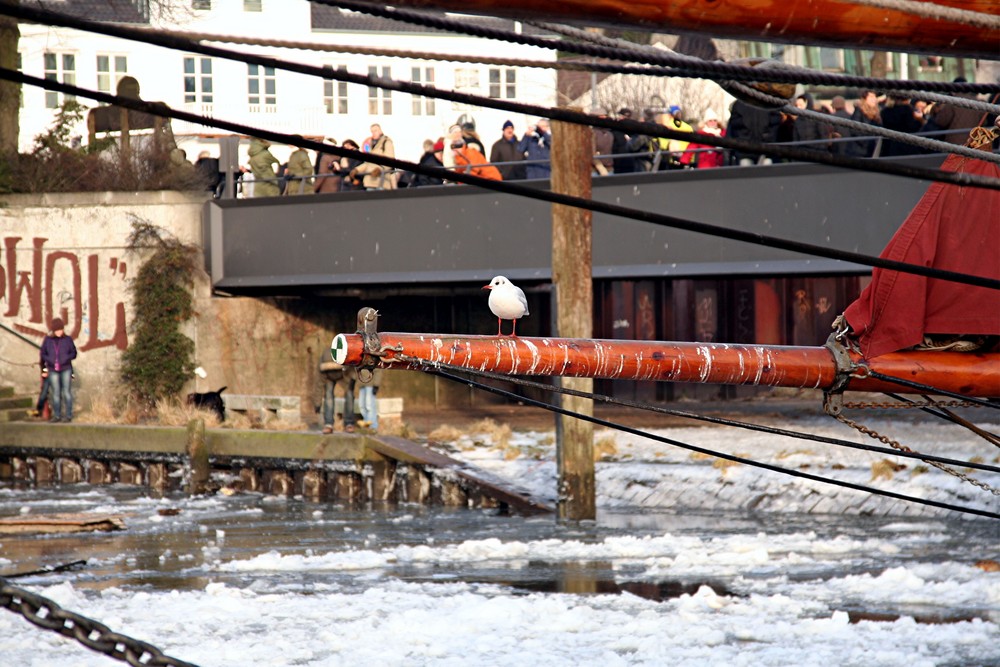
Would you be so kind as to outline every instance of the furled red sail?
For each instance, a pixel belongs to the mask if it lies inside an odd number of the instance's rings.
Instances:
[[[921,344],[925,334],[1000,335],[1000,291],[876,268],[870,284],[845,311],[845,317],[853,330],[865,359]],[[882,252],[883,258],[996,279],[1000,279],[1000,191],[935,183],[927,191]],[[951,155],[941,169],[1000,178],[1000,169],[997,164]]]

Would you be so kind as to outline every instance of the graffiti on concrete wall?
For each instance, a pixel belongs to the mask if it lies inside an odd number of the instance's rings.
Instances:
[[[108,258],[106,252],[86,254],[67,250],[46,249],[49,238],[35,237],[30,240],[17,236],[3,237],[0,252],[0,316],[13,321],[7,324],[20,333],[41,339],[46,335],[51,319],[58,316],[65,321],[67,333],[74,338],[80,352],[114,346],[123,351],[128,345],[124,301],[113,302],[115,294],[121,294],[127,274],[127,263],[117,257]]]

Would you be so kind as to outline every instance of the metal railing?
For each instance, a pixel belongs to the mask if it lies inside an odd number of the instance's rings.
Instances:
[[[706,147],[679,151],[671,151],[660,148],[650,151],[607,154],[595,154],[592,158],[595,162],[600,161],[631,158],[636,161],[638,168],[632,173],[655,172],[665,169],[688,169],[696,167],[697,156],[706,153],[721,153],[724,157],[723,166],[746,166],[735,159],[733,149]],[[836,145],[865,145],[865,153],[871,148],[871,159],[883,158],[882,152],[886,142],[892,140],[880,135],[858,135],[853,136],[794,142],[773,142],[773,145],[803,147],[820,146],[820,152],[832,152]],[[346,175],[337,173],[312,175],[303,177],[279,177],[263,179],[255,179],[247,172],[236,176],[237,190],[243,184],[252,184],[256,182],[273,182],[280,185],[291,182],[334,177],[346,179]],[[488,162],[478,166],[504,167],[509,166],[548,165],[551,161],[546,159]],[[948,129],[914,133],[913,136],[930,138],[970,131],[974,128],[962,129]],[[381,183],[391,176],[401,177],[410,172],[387,168],[382,170]],[[772,160],[764,152],[749,163],[755,166],[771,164]],[[681,164],[681,156],[685,154],[694,155],[695,159],[689,164]],[[468,165],[446,167],[441,164],[441,169],[467,169]],[[698,134],[692,134],[692,143],[697,143]],[[606,176],[595,168],[594,175]],[[609,170],[606,175],[614,175],[613,170]],[[456,184],[445,181],[446,186]],[[224,196],[217,192],[216,198]],[[306,195],[312,191],[307,188]]]

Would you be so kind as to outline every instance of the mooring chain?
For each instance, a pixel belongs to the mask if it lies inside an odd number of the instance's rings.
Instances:
[[[178,667],[196,667],[196,665],[164,655],[159,649],[145,642],[114,632],[104,624],[76,613],[62,609],[57,603],[45,597],[7,583],[5,579],[0,579],[0,606],[19,614],[37,626],[76,640],[90,649],[137,667],[159,666]]]
[[[869,408],[882,409],[900,409],[927,408],[959,408],[972,407],[979,408],[984,406],[979,404],[967,401],[935,401],[931,400],[923,403],[911,402],[907,403],[895,402],[846,402],[842,405],[844,409],[865,409]]]
[[[897,450],[909,453],[915,453],[912,449],[857,422],[846,417],[842,413],[833,415],[837,420],[872,438],[880,441]],[[921,459],[926,463],[935,467],[964,481],[1000,497],[1000,489],[997,489],[986,483],[969,476],[944,464],[931,460]]]

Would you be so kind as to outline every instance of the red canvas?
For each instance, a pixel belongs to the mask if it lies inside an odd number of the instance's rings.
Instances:
[[[924,334],[1000,334],[1000,291],[875,268],[871,283],[844,313],[856,335],[864,357],[869,358],[910,347],[922,342]],[[933,183],[882,252],[883,258],[996,279],[1000,279],[1000,191]],[[941,169],[1000,178],[1000,168],[995,164],[952,155],[947,158]]]

